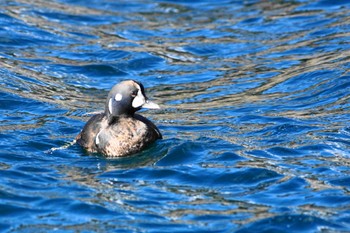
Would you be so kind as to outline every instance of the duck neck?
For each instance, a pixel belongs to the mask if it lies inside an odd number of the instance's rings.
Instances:
[[[118,120],[122,118],[126,118],[133,117],[134,114],[123,114],[115,115],[107,114],[108,124],[109,125],[115,124]]]

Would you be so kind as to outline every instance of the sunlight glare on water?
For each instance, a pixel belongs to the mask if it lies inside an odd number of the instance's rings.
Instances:
[[[350,5],[344,1],[315,0],[305,1],[204,1],[140,0],[132,2],[126,1],[17,0],[0,2],[0,138],[0,207],[0,229],[4,232],[303,232],[350,232],[350,132],[349,123]],[[150,98],[160,104],[163,109],[140,112],[159,126],[164,138],[137,155],[120,159],[109,159],[99,155],[90,155],[77,145],[70,144],[90,117],[89,113],[103,110],[107,93],[114,84],[124,79],[134,79],[143,83]]]

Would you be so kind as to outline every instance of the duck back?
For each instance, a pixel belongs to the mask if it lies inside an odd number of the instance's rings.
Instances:
[[[112,122],[108,123],[107,118],[102,115],[104,114],[99,114],[92,117],[87,123],[77,138],[77,142],[88,151],[101,153],[111,157],[123,157],[140,151],[156,140],[162,138],[162,136],[158,129],[153,123],[143,116],[136,114],[132,117],[128,116],[124,116],[116,117]]]

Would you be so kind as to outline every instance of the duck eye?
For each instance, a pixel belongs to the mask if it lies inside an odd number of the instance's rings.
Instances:
[[[131,95],[132,97],[136,97],[138,92],[138,90],[136,90],[132,92]]]

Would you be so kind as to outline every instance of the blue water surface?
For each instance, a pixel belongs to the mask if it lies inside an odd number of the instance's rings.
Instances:
[[[0,1],[0,232],[350,232],[350,73],[350,4],[345,1],[315,0],[277,1],[141,0],[135,1],[83,0],[27,1]],[[140,112],[159,126],[164,138],[137,155],[120,159],[105,158],[101,155],[91,155],[72,142],[89,118],[89,113],[103,110],[107,93],[114,84],[124,79],[135,79],[143,83],[150,98],[162,105],[160,110]]]

